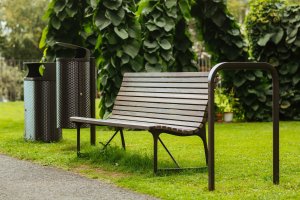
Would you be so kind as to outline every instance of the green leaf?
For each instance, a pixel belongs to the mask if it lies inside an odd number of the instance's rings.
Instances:
[[[292,82],[293,80],[293,85],[297,85],[300,81],[300,73],[296,74],[294,77],[293,75]]]
[[[145,24],[148,30],[151,31],[151,32],[159,29],[156,25],[151,22],[148,22]]]
[[[136,21],[128,27],[128,33],[130,37],[136,39],[140,40],[141,38],[141,27],[140,23],[139,23]]]
[[[118,41],[115,35],[116,34],[111,34],[107,33],[105,36],[109,44],[114,45],[118,44]]]
[[[256,77],[261,78],[263,77],[263,74],[261,70],[255,70],[254,73],[256,76]]]
[[[114,31],[120,38],[124,40],[125,39],[127,39],[129,35],[128,34],[126,30],[124,29],[120,29],[120,30],[116,27],[114,27]]]
[[[281,28],[279,28],[277,32],[272,37],[272,41],[277,45],[282,39],[284,34],[284,30]]]
[[[185,0],[179,0],[179,7],[183,17],[184,17],[187,22],[190,18],[191,20],[191,13],[190,15],[191,5],[190,7],[189,1]]]
[[[93,9],[96,9],[98,4],[99,4],[99,1],[101,0],[90,0],[90,4]]]
[[[246,81],[247,80],[242,77],[238,76],[236,76],[233,81],[234,85],[237,87],[239,87],[243,85]]]
[[[143,62],[143,58],[142,57],[138,55],[135,59],[131,59],[130,62],[130,64],[132,68],[135,72],[139,72],[143,70],[144,66]]]
[[[126,54],[123,54],[121,58],[121,63],[122,65],[126,64],[130,61],[130,57]]]
[[[67,16],[67,12],[61,12],[57,14],[57,18],[58,17],[60,21],[64,21],[64,20]],[[66,8],[66,10],[67,10],[67,9]]]
[[[158,45],[157,41],[149,42],[151,41],[145,40],[144,42],[144,46],[150,49],[154,49],[158,47]]]
[[[168,32],[174,29],[175,29],[175,23],[173,19],[171,18],[166,18],[166,25],[164,27],[165,31]]]
[[[166,25],[166,21],[164,17],[162,17],[156,20],[154,20],[155,25],[161,28],[165,26]]]
[[[122,48],[126,54],[130,56],[132,58],[136,57],[139,51],[140,47],[140,42],[137,41],[133,39],[130,40],[130,41],[122,46]]]
[[[122,0],[103,0],[103,5],[107,8],[111,10],[118,10],[119,8],[122,4]]]
[[[266,95],[260,95],[258,98],[259,101],[262,102],[266,102],[267,98],[266,99]]]
[[[115,68],[117,67],[115,62],[115,58],[113,57],[111,57],[110,61],[111,65]]]
[[[254,75],[250,73],[246,73],[245,76],[248,80],[253,81],[256,79]]]
[[[177,14],[177,7],[172,7],[171,10],[169,10],[166,14],[170,17],[175,18],[173,19],[177,19],[178,15]]]
[[[77,9],[72,7],[70,8],[66,8],[66,13],[67,13],[69,17],[74,17],[77,13]]]
[[[252,111],[257,111],[259,107],[259,105],[257,104],[255,104],[250,107],[254,110]]]
[[[171,51],[163,51],[162,50],[161,55],[165,61],[169,62],[170,61],[173,59],[174,59],[173,56],[173,52]]]
[[[172,48],[172,46],[170,42],[166,39],[164,39],[160,41],[159,44],[164,50],[168,50]]]
[[[298,39],[294,42],[294,44],[295,46],[300,47],[300,38]]]
[[[108,78],[107,74],[106,76],[105,74],[101,79],[101,84],[104,86],[106,86]]]
[[[121,23],[125,15],[125,13],[124,9],[120,9],[117,13],[113,11],[107,10],[106,11],[105,15],[110,21],[111,19],[111,23],[115,26],[119,26]]]
[[[299,64],[296,62],[290,62],[287,64],[287,68],[289,72],[289,74],[295,74],[297,71],[299,67]]]
[[[144,56],[147,61],[151,64],[157,64],[158,60],[156,56],[157,55],[153,55],[145,53]]]
[[[269,63],[273,66],[275,67],[279,66],[280,62],[279,62],[278,58],[274,57],[272,57],[269,59]]]
[[[39,48],[42,49],[45,47],[46,47],[46,41],[49,30],[48,26],[46,26],[43,30],[41,38],[39,45]]]
[[[105,106],[107,107],[111,107],[112,106],[114,102],[112,96],[112,94],[106,94],[105,97]]]
[[[57,12],[57,14],[63,10],[65,6],[65,1],[60,0],[56,1],[56,2],[54,6],[54,10],[56,14]]]
[[[289,101],[286,100],[282,101],[282,103],[280,105],[281,110],[282,109],[286,109],[290,107],[291,105],[291,103]]]
[[[177,0],[167,0],[165,3],[167,9],[169,9],[175,6],[176,6],[177,2]]]
[[[212,20],[219,28],[222,27],[226,19],[226,17],[224,13],[220,12],[216,12],[212,18]]]
[[[104,14],[99,11],[96,16],[94,20],[95,22],[95,24],[100,31],[101,31],[107,27],[111,24],[111,21],[107,18],[104,16]]]
[[[258,45],[261,46],[265,46],[269,40],[270,40],[273,35],[273,33],[268,33],[264,35],[258,40]]]
[[[57,30],[59,30],[61,26],[61,23],[57,17],[53,17],[51,20],[51,24],[53,27],[54,28]]]
[[[162,70],[162,66],[158,65],[159,64],[153,65],[152,65],[148,63],[147,62],[145,68],[147,72],[161,72]]]
[[[238,29],[230,29],[226,32],[229,33],[231,35],[235,36],[239,36],[240,34],[240,30]]]

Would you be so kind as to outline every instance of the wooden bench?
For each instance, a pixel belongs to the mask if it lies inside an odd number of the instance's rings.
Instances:
[[[177,166],[177,168],[180,168],[174,158],[164,144],[159,136],[161,133],[165,133],[180,136],[199,136],[202,140],[204,145],[206,164],[208,160],[208,152],[206,138],[206,131],[205,127],[206,119],[206,112],[208,100],[208,72],[168,72],[166,73],[124,73],[123,81],[114,105],[111,117],[106,120],[102,120],[90,118],[76,117],[72,117],[69,119],[77,125],[77,153],[80,154],[80,126],[83,124],[90,124],[100,126],[108,126],[115,127],[116,131],[112,138],[105,144],[104,149],[117,133],[120,132],[123,149],[125,149],[125,142],[123,132],[123,128],[137,129],[142,130],[147,130],[153,135],[154,143],[154,173],[158,171],[157,162],[157,145],[159,140]]]

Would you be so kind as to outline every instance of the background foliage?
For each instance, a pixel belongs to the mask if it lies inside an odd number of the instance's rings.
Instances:
[[[45,8],[48,2],[47,0],[37,0],[33,1],[27,0],[1,0],[0,3],[0,54],[7,59],[39,59],[42,55],[42,51],[40,50],[38,45],[41,37],[41,33],[46,23],[41,19],[42,14],[45,12]]]
[[[23,95],[23,74],[18,68],[18,67],[7,66],[5,62],[0,62],[0,102],[4,100],[14,101],[22,99]]]
[[[159,72],[166,71],[197,71],[197,68],[193,62],[195,58],[194,54],[191,50],[192,43],[187,32],[187,21],[190,17],[190,1],[178,0],[172,0],[168,1],[160,0],[145,0],[140,2],[140,10],[142,10],[140,17],[140,21],[143,29],[142,33],[143,35],[143,47],[142,51],[145,61],[145,70],[150,72],[153,71]]]
[[[300,65],[299,61],[300,49],[300,6],[286,6],[282,0],[272,1],[268,1],[253,1],[246,23],[247,27],[247,32],[251,48],[250,51],[252,57],[258,61],[268,62],[277,68],[280,76],[280,93],[281,99],[280,106],[281,110],[280,111],[282,119],[291,119],[300,120],[300,110],[298,109],[300,105]],[[270,88],[268,87],[258,92],[253,91],[253,95],[258,96],[269,96]],[[262,102],[258,109],[271,110],[269,105]],[[266,82],[270,82],[269,77],[265,76]]]
[[[135,71],[136,72],[144,70],[143,59],[139,54],[141,44],[141,29],[140,25],[135,17],[136,6],[134,1],[130,0],[118,0],[114,1],[108,0],[103,0],[97,5],[93,5],[96,10],[94,17],[94,21],[98,35],[97,42],[95,48],[99,55],[97,58],[97,64],[99,67],[99,79],[98,81],[102,95],[100,101],[100,116],[105,118],[110,114],[115,99],[122,82],[122,74],[125,72]]]

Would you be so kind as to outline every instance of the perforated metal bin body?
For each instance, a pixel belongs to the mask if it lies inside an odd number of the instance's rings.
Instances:
[[[55,70],[55,63],[25,63],[29,70],[27,75],[24,79],[24,106],[25,112],[24,132],[24,136],[25,140],[40,141],[49,142],[54,141],[58,141],[62,138],[61,129],[57,128],[56,121],[56,93]],[[39,68],[42,64],[45,68],[43,77],[39,72]]]
[[[91,80],[90,76],[91,72],[90,61],[90,53],[88,49],[74,45],[70,44],[62,43],[57,43],[57,44],[66,48],[75,49],[77,53],[76,54],[75,58],[56,58],[56,75],[57,83],[56,81],[57,95],[57,126],[60,128],[76,128],[74,123],[70,122],[69,118],[73,116],[91,117]],[[89,127],[89,125],[83,125],[83,127]]]

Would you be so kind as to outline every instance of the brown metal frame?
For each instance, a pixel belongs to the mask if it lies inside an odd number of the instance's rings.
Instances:
[[[215,118],[214,98],[215,78],[218,71],[225,70],[265,70],[271,73],[272,77],[273,89],[273,108],[272,112],[273,124],[273,184],[279,184],[279,79],[278,74],[275,68],[271,65],[267,63],[241,62],[226,62],[215,65],[211,70],[209,74],[208,81],[209,86],[208,107],[208,150],[209,148],[208,157],[208,189],[212,192],[215,188],[215,161],[214,138],[214,124]]]
[[[152,133],[153,139],[153,168],[154,174],[157,174],[159,170],[160,171],[179,171],[193,169],[191,170],[196,170],[203,169],[203,167],[183,168],[181,168],[177,162],[174,157],[164,143],[159,136],[163,133],[166,133],[177,136],[183,136],[187,137],[192,136],[199,136],[202,140],[204,146],[205,158],[206,164],[208,164],[208,152],[206,136],[206,131],[205,126],[204,124],[203,128],[199,128],[197,132],[193,134],[187,135],[178,134],[170,131],[160,130],[150,130],[151,135]],[[166,151],[176,166],[175,168],[158,168],[158,142],[160,142],[160,143]]]

